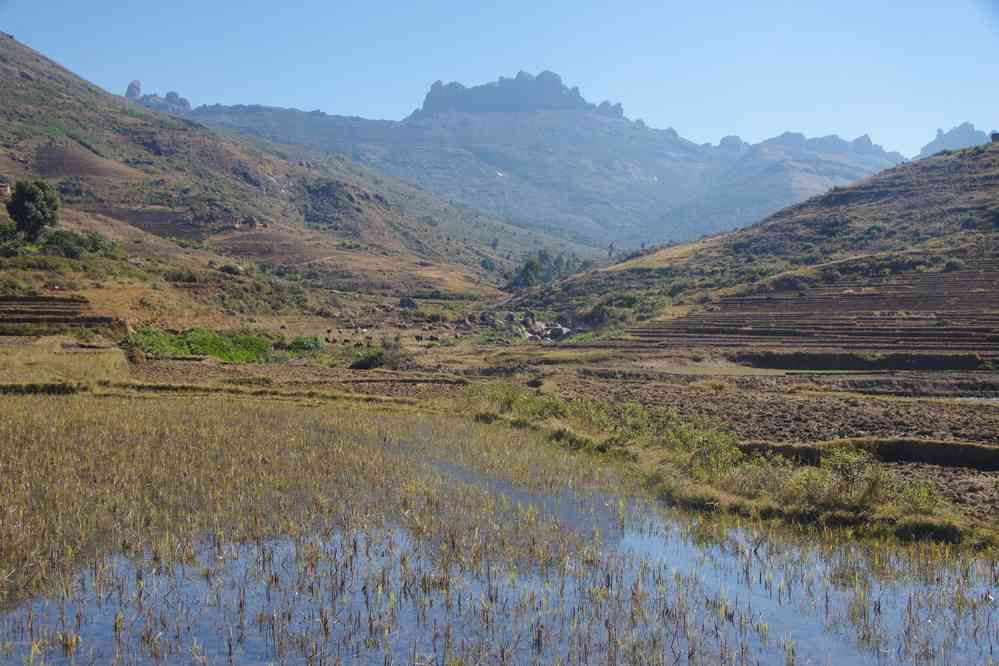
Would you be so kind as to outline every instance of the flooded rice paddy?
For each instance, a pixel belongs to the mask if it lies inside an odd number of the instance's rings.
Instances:
[[[853,543],[831,536],[721,521],[669,511],[641,492],[622,470],[560,452],[529,433],[416,417],[376,417],[378,426],[358,426],[363,416],[306,423],[300,434],[342,461],[327,475],[328,493],[300,498],[309,508],[299,515],[286,505],[288,525],[252,538],[237,538],[221,525],[191,543],[168,535],[150,539],[140,548],[113,548],[62,577],[47,592],[14,603],[0,615],[0,661],[13,663],[376,664],[992,664],[999,658],[999,563],[936,545],[903,548]]]

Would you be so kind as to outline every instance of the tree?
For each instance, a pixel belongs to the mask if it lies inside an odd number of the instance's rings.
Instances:
[[[23,234],[30,241],[36,241],[44,229],[57,223],[60,202],[57,191],[49,184],[43,181],[27,182],[20,181],[16,185],[11,199],[7,204],[7,210],[10,217],[15,223],[17,231]]]

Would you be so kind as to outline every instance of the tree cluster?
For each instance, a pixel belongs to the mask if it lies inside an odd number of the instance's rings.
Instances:
[[[535,255],[529,256],[515,273],[510,278],[506,286],[507,290],[517,291],[552,282],[561,278],[569,276],[592,267],[592,262],[582,261],[573,254],[560,253],[555,255],[543,248]]]

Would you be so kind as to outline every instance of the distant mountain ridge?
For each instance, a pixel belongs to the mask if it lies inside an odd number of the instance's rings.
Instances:
[[[122,229],[161,240],[174,239],[279,272],[302,269],[312,275],[311,283],[354,293],[399,293],[496,294],[503,270],[511,269],[540,246],[571,253],[577,246],[438,199],[408,184],[342,160],[214,131],[184,114],[168,115],[146,107],[140,82],[129,86],[128,99],[110,94],[7,35],[0,36],[0,180],[44,179],[59,190],[64,216],[83,225]]]
[[[705,193],[690,202],[669,211],[657,224],[682,228],[698,229],[700,235],[718,233],[746,226],[745,220],[757,221],[779,209],[792,205],[833,188],[855,182],[904,161],[902,154],[886,152],[866,135],[849,142],[833,135],[808,139],[803,134],[787,132],[781,135],[754,145],[744,144],[738,149],[732,137],[727,137],[717,150],[729,147],[735,158]]]
[[[437,195],[524,225],[595,245],[611,243],[626,245],[688,239],[748,225],[790,204],[878,172],[903,161],[904,157],[875,145],[867,136],[849,142],[834,136],[811,138],[790,132],[753,146],[732,135],[715,144],[699,144],[681,137],[675,129],[654,129],[639,120],[628,120],[620,104],[589,102],[577,88],[567,86],[559,75],[547,71],[535,76],[523,73],[475,87],[437,82],[430,88],[421,107],[403,121],[374,120],[263,106],[200,106],[189,115],[200,122],[286,144],[343,155],[367,167],[416,184]]]
[[[984,131],[977,130],[971,122],[965,122],[946,132],[938,128],[935,139],[924,146],[915,159],[924,159],[945,150],[958,150],[985,144],[990,141],[990,135]]]

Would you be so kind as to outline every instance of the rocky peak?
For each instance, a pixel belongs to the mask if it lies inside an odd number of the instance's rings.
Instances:
[[[126,92],[125,97],[143,106],[158,111],[178,115],[183,115],[189,113],[192,107],[189,101],[181,96],[175,91],[168,92],[164,98],[155,93],[143,95],[140,81],[136,80],[130,83]]]
[[[742,140],[739,136],[730,135],[722,138],[717,147],[719,151],[729,154],[741,154],[748,150],[750,145]]]
[[[945,150],[957,150],[988,143],[990,138],[986,132],[977,130],[971,122],[965,122],[946,132],[938,128],[935,139],[923,147],[916,159],[926,158]]]
[[[758,145],[766,147],[775,147],[800,155],[824,153],[845,155],[850,154],[858,156],[873,156],[891,160],[896,163],[903,161],[904,156],[896,152],[888,152],[881,146],[873,142],[868,134],[863,135],[849,142],[834,134],[825,136],[810,138],[801,133],[786,132],[778,136],[764,141]]]
[[[559,74],[546,70],[535,76],[521,70],[514,78],[502,77],[497,81],[468,88],[457,82],[445,84],[441,81],[434,82],[422,106],[411,117],[416,118],[451,112],[479,113],[500,112],[524,112],[548,110],[581,110],[616,118],[624,118],[624,111],[621,105],[605,101],[598,105],[588,102],[581,94],[579,88],[566,86]]]

